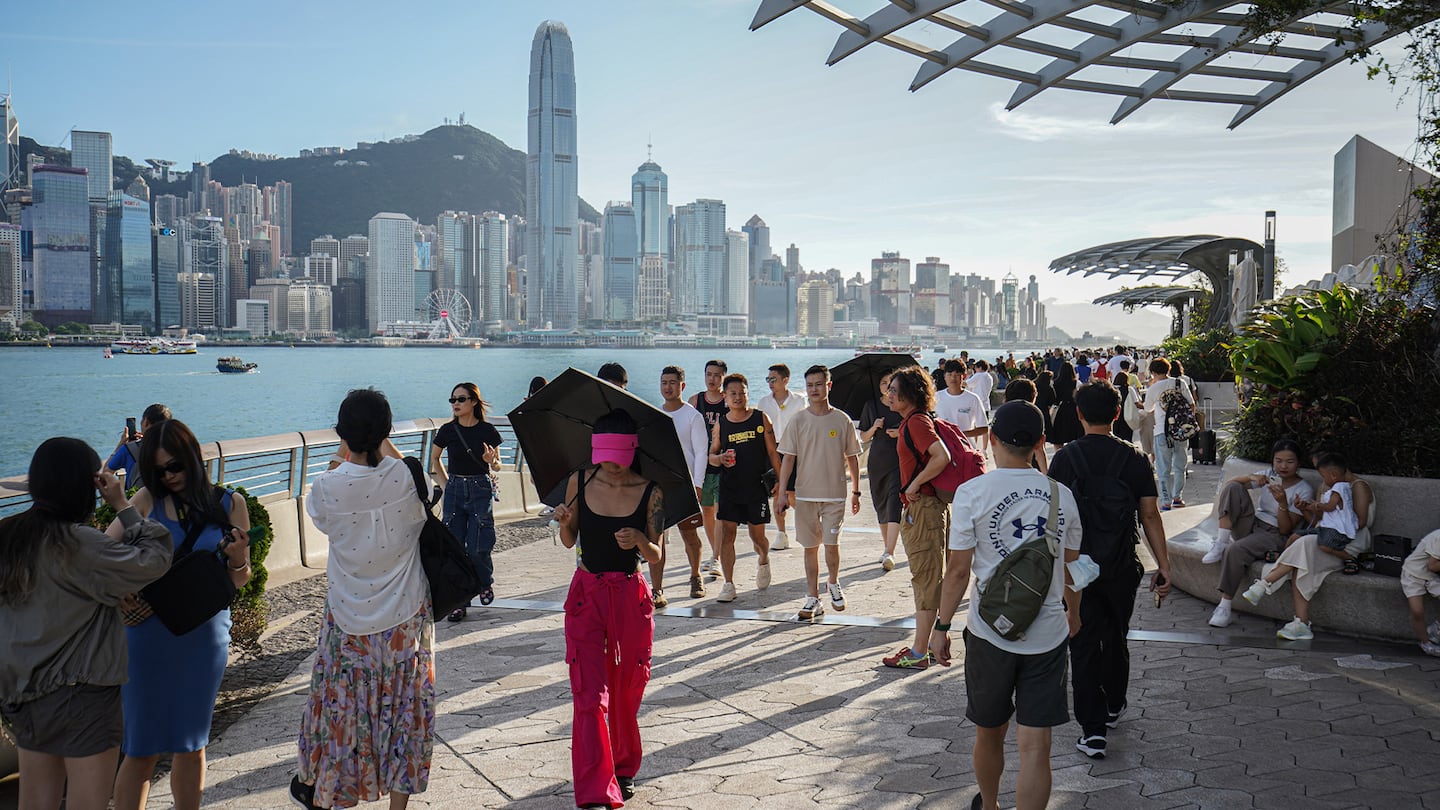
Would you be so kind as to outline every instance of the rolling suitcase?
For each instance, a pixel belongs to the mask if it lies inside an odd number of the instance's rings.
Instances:
[[[1203,399],[1205,404],[1205,428],[1196,436],[1193,455],[1194,462],[1198,464],[1213,465],[1217,463],[1216,433],[1213,427],[1213,419],[1211,413],[1211,398],[1207,397]]]

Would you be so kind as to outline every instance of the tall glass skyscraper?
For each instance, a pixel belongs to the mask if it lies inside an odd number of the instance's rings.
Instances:
[[[18,121],[14,113],[12,99],[8,95],[0,98],[0,193],[10,188],[24,184],[20,174],[22,170],[19,159],[19,138]]]
[[[36,167],[33,174],[33,204],[22,212],[22,230],[31,231],[31,250],[23,259],[29,266],[27,276],[37,320],[52,327],[68,321],[88,322],[93,314],[92,282],[90,269],[91,247],[90,207],[88,201],[88,177],[85,169],[42,165]]]
[[[613,202],[606,206],[603,219],[604,304],[601,310],[605,319],[615,321],[632,321],[636,319],[639,261],[637,234],[643,238],[643,223],[637,228],[636,210],[629,204]]]
[[[371,332],[378,332],[384,324],[415,319],[414,295],[416,248],[416,223],[404,214],[381,212],[369,220],[369,242],[370,250],[365,283],[367,325]]]
[[[726,207],[722,200],[700,199],[676,209],[675,224],[676,245],[675,249],[678,290],[674,290],[679,313],[687,314],[727,314],[729,303],[725,284],[727,267]]]
[[[151,330],[157,326],[156,293],[153,269],[153,250],[148,202],[119,192],[112,194],[107,211],[105,238],[104,263],[100,274],[99,297],[95,306],[97,319],[139,325]]]
[[[88,200],[102,202],[108,201],[113,185],[113,148],[111,132],[71,130],[71,144],[72,150],[71,165],[75,168],[85,168],[88,172]]]
[[[557,329],[574,329],[578,323],[579,286],[578,215],[576,100],[573,48],[567,29],[561,22],[545,21],[537,29],[532,44],[529,80],[528,141],[526,188],[526,312],[531,329],[548,324]]]
[[[158,326],[162,329],[181,325],[182,315],[178,277],[184,266],[185,244],[180,229],[158,226],[153,228],[152,239],[153,261],[156,297],[156,310]]]
[[[494,211],[488,211],[475,218],[476,228],[480,233],[478,267],[483,302],[475,304],[477,323],[482,317],[487,324],[500,324],[502,329],[506,314],[508,294],[507,278],[510,232],[510,224],[505,215]]]
[[[659,165],[648,159],[632,175],[632,204],[639,236],[638,255],[670,255],[670,219],[673,211],[668,203],[668,178]]]

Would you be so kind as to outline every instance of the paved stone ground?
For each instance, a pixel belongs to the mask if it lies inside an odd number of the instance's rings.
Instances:
[[[907,640],[908,572],[903,563],[888,575],[876,566],[880,542],[871,515],[861,512],[842,540],[849,610],[810,624],[794,619],[802,594],[800,550],[774,551],[775,582],[767,592],[753,591],[754,553],[743,553],[736,568],[742,596],[730,606],[689,598],[676,586],[669,609],[657,617],[655,665],[640,719],[647,754],[632,806],[736,809],[775,805],[880,808],[966,808],[975,791],[970,756],[974,730],[964,719],[964,663],[916,674],[887,670],[877,660]],[[1178,594],[1158,608],[1141,592],[1133,636],[1131,710],[1112,737],[1110,757],[1092,762],[1072,748],[1079,729],[1072,723],[1055,730],[1053,808],[1440,808],[1440,663],[1415,649],[1323,637],[1308,643],[1276,642],[1274,622],[1242,613],[1224,632],[1206,626],[1210,605]],[[562,808],[574,806],[569,786],[569,697],[559,603],[574,563],[571,553],[544,540],[497,554],[500,600],[460,624],[437,627],[440,709],[431,786],[412,806],[444,808]],[[212,743],[205,807],[282,808],[294,763],[296,731],[308,681],[308,661]],[[1214,491],[1215,469],[1201,467],[1190,480],[1191,501]],[[1200,520],[1208,507],[1196,506],[1166,515],[1172,532]],[[1014,806],[1015,754],[1012,733],[1002,806]],[[170,807],[167,782],[160,780],[149,806]],[[671,563],[667,581],[683,586],[683,564]]]

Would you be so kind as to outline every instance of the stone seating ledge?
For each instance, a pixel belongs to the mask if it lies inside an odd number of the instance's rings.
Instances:
[[[1362,570],[1354,576],[1336,572],[1327,578],[1310,603],[1310,616],[1314,630],[1364,638],[1414,642],[1408,618],[1408,604],[1400,589],[1399,579]],[[1440,480],[1366,475],[1361,476],[1371,485],[1376,503],[1376,516],[1372,534],[1401,535],[1417,541],[1440,526]],[[1211,545],[1218,528],[1213,502],[1208,516],[1197,525],[1167,538],[1173,585],[1185,592],[1210,603],[1218,603],[1219,564],[1205,565],[1200,561]],[[1288,584],[1253,607],[1237,594],[1233,609],[1286,622],[1293,617],[1292,595]],[[1230,479],[1267,468],[1269,463],[1230,457],[1224,463],[1218,488]],[[1430,599],[1427,606],[1427,622],[1440,616],[1439,600]],[[1259,577],[1264,562],[1252,563],[1245,585]],[[1316,471],[1305,469],[1300,473],[1319,490],[1321,485]],[[1252,497],[1258,497],[1259,490],[1252,490]]]

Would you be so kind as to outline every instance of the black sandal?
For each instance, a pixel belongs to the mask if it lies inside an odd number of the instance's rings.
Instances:
[[[480,604],[483,606],[488,606],[494,601],[495,597],[493,588],[486,588],[480,592],[479,597]]]
[[[1342,572],[1347,575],[1352,575],[1356,574],[1360,571],[1360,567],[1357,561],[1352,558],[1348,558],[1343,561],[1342,568]]]

